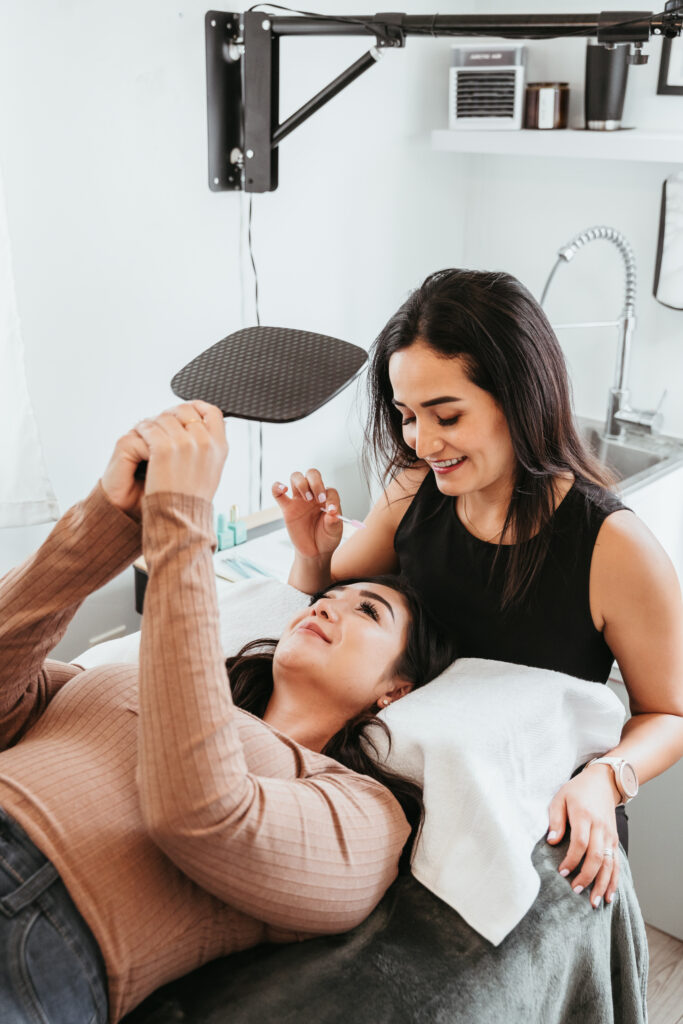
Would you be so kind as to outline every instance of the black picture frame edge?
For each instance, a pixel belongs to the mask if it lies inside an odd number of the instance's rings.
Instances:
[[[662,42],[662,48],[661,53],[657,91],[658,95],[683,95],[683,85],[677,86],[667,85],[672,45],[673,39],[665,37]]]

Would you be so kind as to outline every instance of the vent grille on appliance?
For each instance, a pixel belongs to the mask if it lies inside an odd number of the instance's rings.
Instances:
[[[516,72],[512,70],[508,71],[496,70],[489,72],[458,69],[455,79],[455,105],[457,118],[482,117],[497,117],[512,118],[515,113]]]

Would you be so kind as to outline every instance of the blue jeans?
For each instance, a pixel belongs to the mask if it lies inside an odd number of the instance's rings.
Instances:
[[[106,1024],[108,1012],[106,971],[98,945],[73,903],[55,868],[36,847],[21,827],[0,808],[0,1020],[5,1024]]]

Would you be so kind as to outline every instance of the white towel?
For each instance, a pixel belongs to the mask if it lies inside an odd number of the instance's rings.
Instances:
[[[372,731],[379,753],[393,769],[408,776],[423,787],[426,812],[425,824],[414,854],[412,870],[418,880],[456,910],[477,931],[497,946],[522,918],[537,897],[540,881],[531,860],[532,849],[548,828],[548,808],[554,794],[578,766],[617,745],[626,713],[620,701],[607,687],[546,670],[475,659],[460,659],[436,680],[396,702],[380,713],[392,731],[391,753],[380,730]],[[221,637],[225,655],[234,654],[246,641],[264,636],[278,637],[292,616],[309,602],[307,596],[276,580],[248,580],[219,589]],[[140,633],[97,645],[74,661],[86,668],[110,662],[137,662]]]
[[[10,243],[4,199],[4,188],[0,173],[0,464],[0,527],[15,527],[55,521],[59,518],[59,507],[46,471],[37,427],[27,388],[22,345],[13,278]]]
[[[461,914],[472,927],[496,946],[519,922],[535,900],[541,882],[531,860],[532,849],[548,829],[548,807],[554,795],[578,766],[614,747],[619,740],[625,715],[623,704],[607,687],[547,670],[477,659],[460,659],[435,681],[397,701],[380,714],[392,731],[391,751],[386,757],[386,740],[375,730],[377,745],[390,767],[424,786],[425,824],[414,854],[412,872],[418,880]]]

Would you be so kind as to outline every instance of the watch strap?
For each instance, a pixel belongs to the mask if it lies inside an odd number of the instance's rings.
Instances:
[[[625,758],[599,757],[595,757],[585,766],[588,767],[594,764],[606,764],[612,768],[615,784],[621,797],[621,802],[616,806],[625,806],[632,798],[625,793],[622,787],[618,769],[621,764],[625,763]]]

